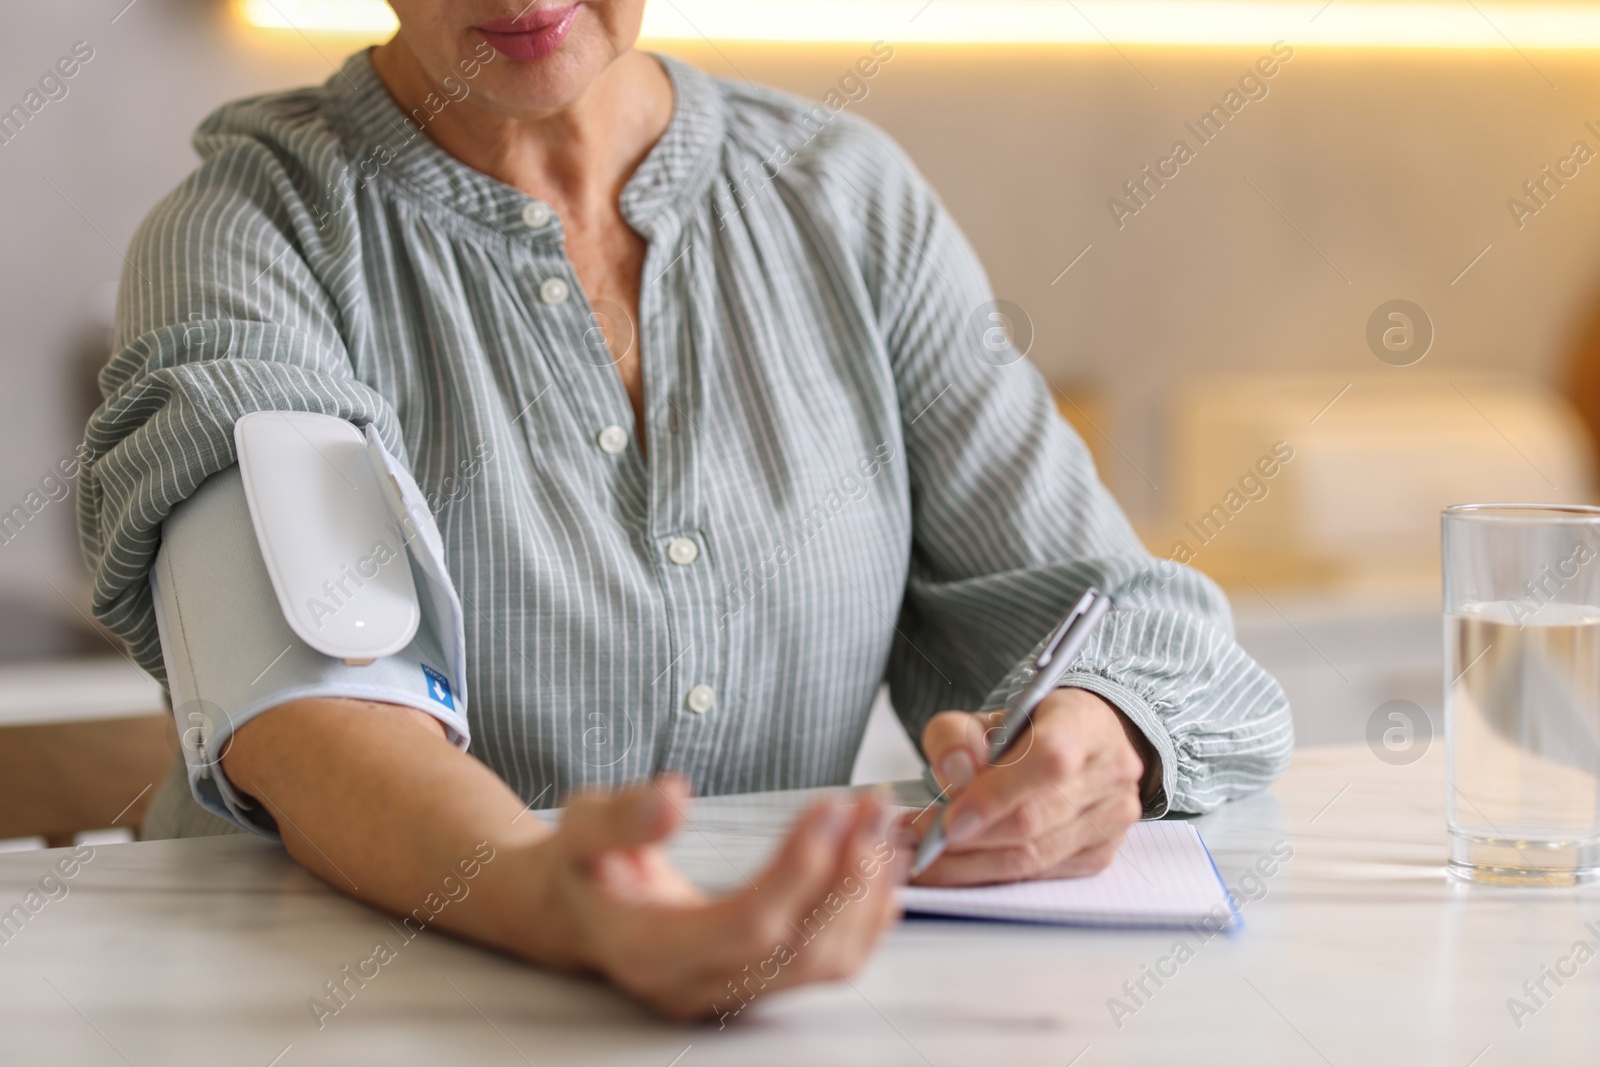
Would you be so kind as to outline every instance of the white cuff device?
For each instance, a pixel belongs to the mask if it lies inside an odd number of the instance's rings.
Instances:
[[[444,561],[442,540],[419,488],[368,428],[365,436],[340,418],[297,412],[260,412],[243,417],[235,428],[240,464],[211,477],[163,523],[163,544],[151,576],[168,680],[192,792],[204,808],[257,832],[272,833],[271,820],[227,781],[219,762],[234,731],[258,713],[290,701],[318,697],[349,697],[411,706],[438,718],[454,745],[467,747],[464,618]]]
[[[404,564],[403,510],[392,508],[394,494],[384,494],[381,481],[390,481],[386,467],[376,467],[360,432],[344,420],[312,413],[265,411],[244,415],[235,426],[235,440],[244,489],[261,553],[286,621],[296,635],[313,649],[355,667],[398,652],[410,643],[421,619],[411,568]]]
[[[262,554],[285,617],[296,634],[312,648],[354,666],[404,649],[416,631],[420,612],[411,567],[385,565],[409,556],[421,573],[429,605],[442,635],[453,636],[451,671],[459,681],[465,677],[465,652],[463,612],[445,563],[443,542],[424,496],[408,471],[387,452],[372,425],[363,436],[345,420],[313,413],[265,411],[248,414],[236,422],[235,439],[246,495]],[[464,681],[459,702],[465,707]]]

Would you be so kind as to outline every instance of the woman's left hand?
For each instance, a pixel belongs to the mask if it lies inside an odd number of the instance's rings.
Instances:
[[[987,765],[988,733],[998,725],[1003,713],[943,712],[933,718],[923,732],[923,750],[950,797],[945,827],[949,847],[915,882],[926,885],[965,885],[1094,874],[1108,866],[1127,830],[1142,815],[1141,784],[1147,761],[1157,759],[1144,736],[1106,701],[1084,689],[1062,688],[1048,695],[1036,709],[1029,728],[994,765]],[[910,822],[919,841],[940,810],[932,807]]]

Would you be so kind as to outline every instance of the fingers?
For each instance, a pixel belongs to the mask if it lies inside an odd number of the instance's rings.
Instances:
[[[1065,824],[1080,823],[1087,811],[1113,796],[1127,795],[1131,803],[1138,801],[1131,780],[1123,774],[1113,761],[1092,757],[1079,772],[1062,781],[1048,779],[1031,790],[1003,815],[983,828],[980,833],[964,841],[954,843],[951,848],[992,848],[1019,844],[1040,837]],[[1003,773],[1000,768],[992,773]]]
[[[868,797],[846,811],[848,818],[825,877],[808,896],[794,891],[781,896],[760,892],[754,895],[758,907],[765,905],[769,915],[782,905],[782,937],[770,938],[766,949],[788,957],[780,972],[769,979],[773,990],[812,981],[837,979],[855,972],[866,958],[883,931],[898,914],[893,890],[906,860],[886,840],[893,813],[880,797]]]
[[[988,747],[985,733],[990,727],[990,716],[957,711],[946,711],[934,716],[924,729],[922,737],[923,751],[941,786],[952,792],[959,791],[972,781],[980,767],[987,763]]]
[[[573,796],[566,807],[559,835],[566,854],[579,865],[591,863],[605,852],[642,846],[660,841],[671,835],[682,821],[688,798],[687,784],[677,775],[665,775],[655,781],[638,784],[614,793],[584,792]]]
[[[615,891],[605,865],[635,854],[628,849],[658,840],[678,824],[674,806],[686,793],[681,784],[663,782],[659,790],[647,784],[612,796],[575,797],[563,826],[566,848],[568,857],[588,857],[586,865],[571,864],[565,900],[587,930],[585,960],[615,983],[665,1015],[685,1019],[737,1015],[758,996],[808,982],[840,978],[857,970],[898,913],[893,887],[903,880],[908,853],[886,841],[893,813],[882,798],[871,796],[850,802],[824,801],[806,810],[752,886],[710,901],[676,892],[672,882],[680,877],[659,849],[651,850],[658,862],[641,863],[626,881],[626,892]]]
[[[1058,815],[1057,809],[1066,806],[1055,788],[1058,784],[1083,789],[1091,784],[1077,781],[1087,761],[1088,751],[1072,737],[1059,734],[1044,738],[1035,737],[1019,760],[990,768],[976,778],[949,804],[944,830],[952,847],[974,839],[1006,817],[1018,812],[1032,836],[1044,831]]]
[[[884,840],[893,813],[880,798],[870,797],[853,804],[817,806],[804,815],[771,864],[756,878],[756,886],[712,904],[692,924],[705,927],[693,944],[702,964],[666,996],[673,1002],[673,1014],[735,1016],[757,996],[811,982],[837,979],[856,972],[898,912],[893,887],[903,878],[904,857]]]
[[[1007,833],[1010,840],[1037,837],[1111,793],[1132,788],[1136,793],[1142,766],[1111,708],[1092,695],[1064,689],[1051,714],[1035,717],[1034,723],[1012,749],[1022,754],[984,771],[950,805],[945,830],[953,848],[993,831],[1003,820],[1011,819]]]
[[[983,768],[952,800],[945,812],[946,851],[939,861],[918,879],[919,884],[971,884],[1088,873],[1108,865],[1128,827],[1143,813],[1138,790],[1143,766],[1115,709],[1094,694],[1066,688],[1048,696],[1035,713],[1030,727],[996,764]],[[948,747],[963,725],[957,717],[949,717],[934,738]]]
[[[765,931],[770,940],[788,936],[800,918],[808,914],[833,890],[852,887],[855,881],[876,876],[883,863],[874,850],[884,842],[893,814],[880,797],[869,796],[848,804],[825,803],[813,807],[803,816],[767,869],[755,881],[755,886],[728,903],[749,915],[764,915],[773,925]]]
[[[762,921],[761,929],[753,932],[756,941],[775,941],[789,935],[788,924],[840,877],[841,854],[847,838],[854,830],[859,818],[858,806],[824,802],[813,806],[804,813],[782,845],[778,854],[754,880],[755,887],[728,904],[752,919]]]
[[[871,832],[858,835],[853,860],[830,893],[817,902],[799,923],[800,940],[795,946],[798,956],[794,964],[793,983],[842,979],[858,971],[889,926],[898,918],[899,908],[894,889],[903,879],[903,868],[909,857],[893,857],[869,875],[872,866],[863,862],[873,846],[884,843],[875,827]]]
[[[988,834],[972,845],[948,851],[916,880],[920,885],[972,885],[1033,879],[1074,877],[1097,873],[1110,864],[1129,827],[1138,820],[1142,810],[1135,792],[1123,789],[1076,813],[1075,817],[1037,836],[1011,840],[1001,844],[990,844]]]

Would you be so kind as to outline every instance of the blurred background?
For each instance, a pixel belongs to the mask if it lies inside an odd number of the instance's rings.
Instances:
[[[1152,551],[1212,573],[1232,594],[1241,639],[1290,689],[1301,743],[1360,742],[1380,704],[1407,699],[1440,727],[1439,507],[1484,500],[1593,502],[1600,370],[1600,2],[1430,3],[993,0],[649,0],[645,44],[727,77],[765,83],[820,101],[829,93],[897,138],[943,197],[991,272],[1001,324],[1047,377]],[[345,55],[389,33],[388,9],[367,0],[57,0],[6,3],[0,45],[0,656],[0,838],[63,841],[89,828],[131,826],[175,748],[154,686],[87,622],[87,581],[76,547],[71,459],[105,359],[121,252],[144,213],[195,165],[188,137],[203,115],[231,98],[325,80]],[[857,778],[905,777],[916,763],[892,718],[877,718]],[[869,80],[853,71],[875,40],[894,51]],[[30,92],[69,55],[77,70],[47,96]]]

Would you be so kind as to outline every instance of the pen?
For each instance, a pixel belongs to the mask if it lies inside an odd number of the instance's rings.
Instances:
[[[1033,664],[1033,675],[1008,705],[996,736],[990,743],[988,761],[991,765],[1000,759],[1024,730],[1040,702],[1055,689],[1111,606],[1110,598],[1091,586],[1046,639]],[[941,811],[917,850],[910,873],[913,878],[926,870],[946,849],[945,826],[947,805]],[[924,777],[933,782],[931,770]]]

